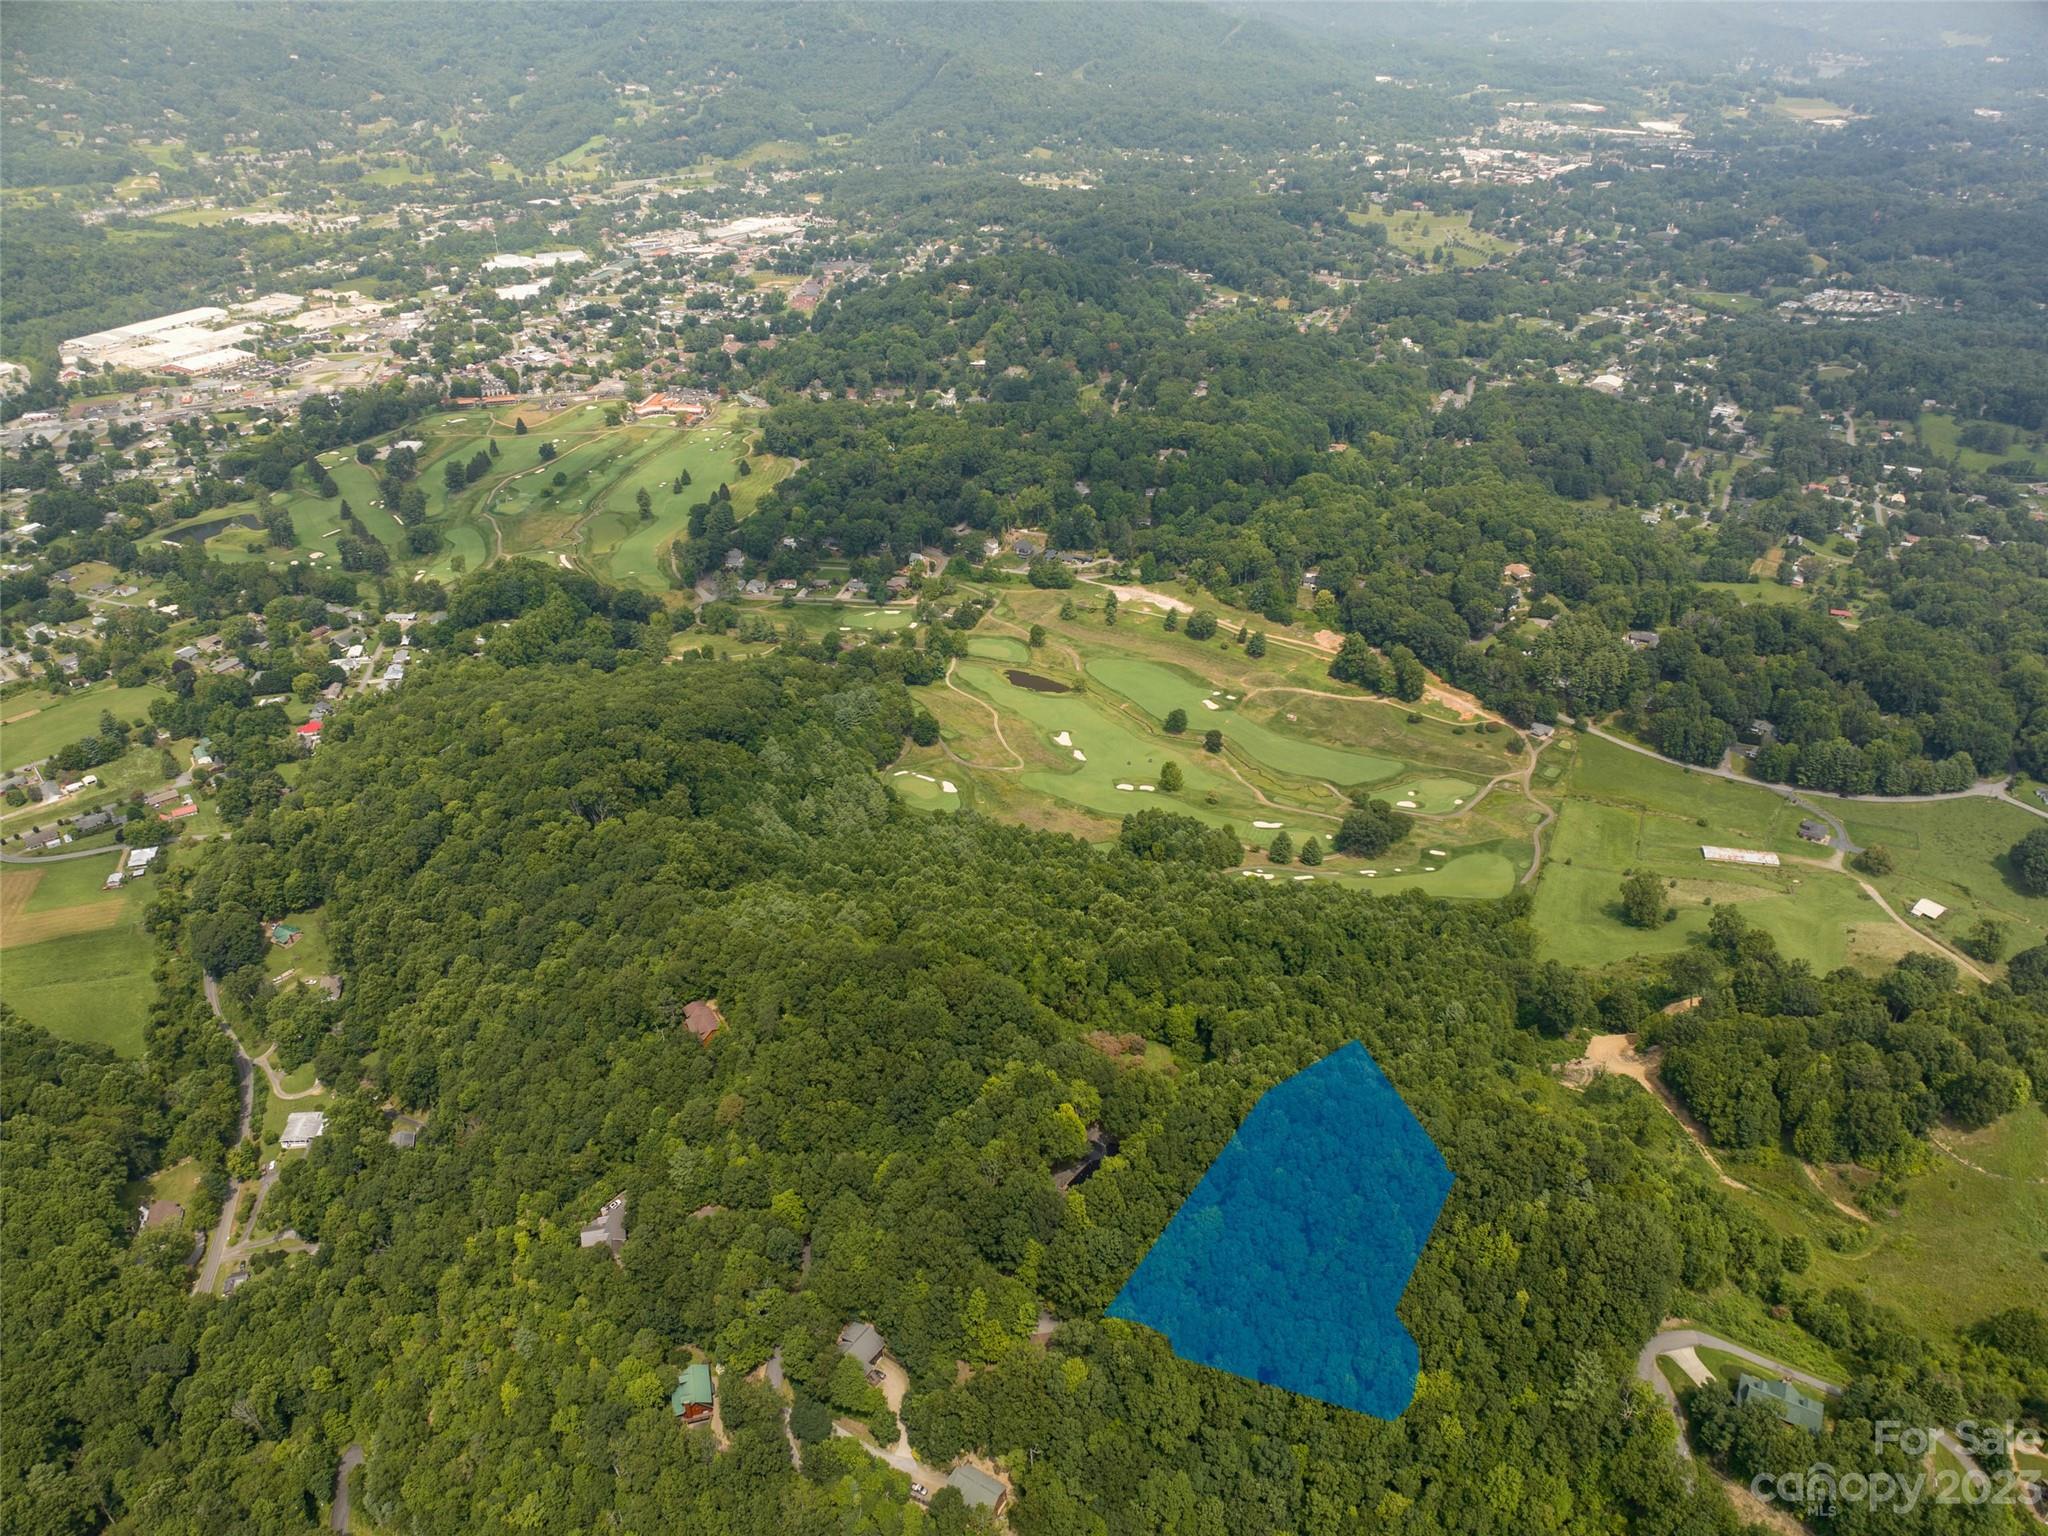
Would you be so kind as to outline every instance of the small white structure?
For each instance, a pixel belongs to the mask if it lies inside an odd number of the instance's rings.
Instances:
[[[1774,852],[1701,845],[1702,858],[1709,862],[1736,864],[1775,868],[1780,866],[1780,857]]]
[[[1922,898],[1915,901],[1909,910],[1912,916],[1932,921],[1938,920],[1944,916],[1948,909],[1943,905],[1926,898]]]
[[[145,871],[159,851],[157,846],[130,849],[127,860],[127,868],[131,876]]]
[[[288,1116],[280,1138],[280,1146],[287,1151],[308,1148],[311,1142],[325,1133],[325,1114],[318,1111],[298,1111]]]

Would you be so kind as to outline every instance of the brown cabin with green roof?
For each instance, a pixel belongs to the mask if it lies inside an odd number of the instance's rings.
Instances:
[[[694,1362],[683,1369],[671,1397],[671,1412],[686,1426],[708,1421],[712,1415],[714,1404],[714,1382],[709,1364]]]

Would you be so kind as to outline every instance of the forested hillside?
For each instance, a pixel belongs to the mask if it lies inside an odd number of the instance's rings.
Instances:
[[[35,1334],[40,1390],[10,1395],[11,1530],[300,1531],[317,1518],[344,1443],[367,1450],[361,1507],[380,1527],[420,1530],[644,1528],[744,1531],[904,1528],[874,1465],[851,1441],[820,1436],[826,1414],[872,1415],[873,1391],[834,1367],[833,1335],[853,1317],[875,1321],[912,1377],[905,1418],[923,1456],[981,1449],[1009,1459],[1021,1532],[1327,1528],[1384,1519],[1410,1530],[1480,1532],[1627,1517],[1635,1530],[1733,1531],[1719,1498],[1682,1480],[1667,1416],[1651,1410],[1628,1366],[1681,1284],[1798,1299],[1778,1238],[1721,1202],[1692,1167],[1651,1155],[1654,1110],[1604,1093],[1582,1109],[1537,1104],[1516,1082],[1534,1047],[1516,1019],[1560,980],[1530,963],[1518,909],[1265,888],[1008,827],[907,813],[878,781],[913,713],[901,686],[807,661],[589,668],[462,660],[345,719],[282,805],[258,813],[158,902],[165,942],[235,958],[234,926],[323,905],[346,995],[321,1009],[308,1047],[336,1095],[327,1132],[271,1196],[315,1254],[261,1271],[232,1301],[192,1300],[166,1243],[122,1257],[113,1192],[166,1138],[227,1135],[211,1111],[231,1090],[219,1055],[205,1093],[167,1073],[202,1054],[196,969],[170,957],[147,1069],[24,1032],[10,1036],[8,1250],[70,1298]],[[1151,1334],[1099,1312],[1261,1090],[1349,1039],[1364,1040],[1443,1149],[1459,1181],[1401,1312],[1422,1348],[1420,1402],[1390,1424],[1182,1364]],[[686,1348],[718,1360],[727,1452],[675,1431],[664,1399]],[[742,1378],[777,1352],[795,1390],[803,1470],[793,1471],[776,1401]],[[622,1191],[630,1232],[617,1265],[574,1232]],[[1094,1179],[1061,1195],[1051,1170],[1081,1154],[1091,1124],[1118,1146]],[[715,998],[727,1024],[705,1045],[682,1024],[685,1004]],[[1900,1360],[1880,1395],[1909,1413],[1925,1366]],[[383,1105],[426,1121],[416,1149],[390,1146]],[[1031,1339],[1043,1307],[1064,1323],[1045,1346]],[[934,1530],[966,1518],[943,1500]]]

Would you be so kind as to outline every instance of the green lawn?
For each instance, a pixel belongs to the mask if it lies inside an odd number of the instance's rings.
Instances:
[[[287,925],[301,930],[299,939],[287,948],[271,943],[267,948],[264,962],[266,974],[274,977],[286,970],[293,970],[298,977],[330,974],[334,969],[323,907],[283,918]]]
[[[1198,737],[1168,738],[1153,735],[1115,709],[1110,699],[1080,692],[1047,694],[1014,685],[992,664],[971,661],[955,664],[954,680],[991,702],[1005,718],[1005,733],[1017,747],[1034,746],[1039,763],[1016,776],[1025,786],[1113,820],[1155,803],[1230,829],[1246,840],[1268,841],[1283,824],[1297,843],[1313,834],[1327,839],[1335,827],[1334,811],[1328,820],[1259,807],[1216,757],[1203,751]],[[1166,761],[1180,764],[1188,786],[1179,795],[1167,796],[1138,787],[1155,784]],[[1266,829],[1254,828],[1254,820],[1270,820],[1280,824]]]
[[[1976,1169],[1932,1149],[1926,1170],[1908,1181],[1902,1209],[1868,1227],[1848,1222],[1801,1191],[1775,1188],[1744,1165],[1732,1170],[1751,1189],[1729,1196],[1759,1213],[1780,1233],[1808,1236],[1813,1258],[1807,1281],[1825,1287],[1844,1285],[1943,1328],[1963,1326],[2011,1305],[2037,1304],[2048,1279],[2048,1152],[2048,1112],[2031,1102],[1984,1131],[1965,1135],[1937,1128],[1936,1135]]]
[[[1956,456],[1965,470],[1980,472],[1993,464],[2010,460],[2029,462],[2036,474],[2048,474],[2048,450],[2037,437],[2032,438],[2020,428],[2010,428],[2014,439],[2012,447],[2005,454],[1992,454],[1959,445],[1959,435],[1962,425],[1953,414],[1924,412],[1918,416],[1915,431],[1922,448],[1943,457]]]
[[[45,758],[62,747],[97,733],[100,713],[109,711],[124,724],[146,719],[150,703],[167,695],[157,687],[122,688],[103,683],[58,699],[41,689],[12,696],[0,703],[0,768],[9,769]]]
[[[1571,964],[1598,965],[1626,956],[1656,956],[1678,951],[1705,928],[1714,904],[1736,902],[1747,920],[1773,935],[1782,950],[1825,971],[1849,963],[1874,970],[1889,965],[1915,944],[1843,875],[1788,863],[1776,869],[1705,863],[1699,851],[1704,843],[1810,857],[1820,852],[1795,834],[1801,812],[1776,794],[1681,770],[1591,736],[1577,736],[1550,750],[1568,759],[1559,788],[1559,818],[1546,840],[1546,862],[1537,887],[1534,919],[1547,954]],[[1679,912],[1676,920],[1648,930],[1629,927],[1619,917],[1619,885],[1625,872],[1643,866],[1677,882],[1666,898]]]
[[[107,1045],[122,1055],[140,1057],[152,990],[150,941],[140,926],[142,903],[137,886],[106,898],[124,904],[116,926],[51,938],[0,952],[0,993],[18,1014],[64,1038]],[[105,875],[100,860],[79,863]]]
[[[887,781],[901,798],[917,808],[938,811],[952,811],[960,808],[961,798],[956,782],[940,764],[933,764],[930,769],[906,767],[898,768],[889,773]]]
[[[1812,587],[1795,587],[1775,581],[1754,581],[1750,582],[1699,582],[1702,590],[1728,594],[1743,604],[1783,606],[1806,606],[1811,604],[1814,594]]]
[[[1364,210],[1346,214],[1351,224],[1362,227],[1380,227],[1386,231],[1389,245],[1421,260],[1430,260],[1437,249],[1443,248],[1450,266],[1473,267],[1514,252],[1519,247],[1490,233],[1474,230],[1468,213],[1444,214],[1403,208],[1396,210],[1384,205],[1375,205]]]
[[[1148,660],[1103,655],[1088,662],[1088,676],[1138,705],[1159,722],[1175,707],[1186,711],[1190,735],[1221,728],[1228,743],[1266,768],[1291,776],[1323,780],[1341,787],[1378,784],[1400,773],[1402,765],[1394,760],[1326,746],[1236,714],[1236,699],[1225,689],[1207,687],[1192,674]],[[1461,785],[1458,793],[1470,793],[1472,786]]]
[[[2009,873],[2008,850],[2031,830],[2048,824],[2020,808],[1983,797],[1921,804],[1850,803],[1840,807],[1851,838],[1860,845],[1882,844],[1894,855],[1895,873],[1872,881],[1903,916],[1917,899],[1929,898],[1951,909],[1938,923],[1909,918],[1914,925],[1951,943],[1985,917],[2006,923],[2011,933],[2008,954],[2048,938],[2048,898],[2022,894]]]
[[[969,637],[967,645],[969,655],[980,658],[1023,666],[1031,660],[1031,652],[1025,642],[1007,636],[975,634]]]

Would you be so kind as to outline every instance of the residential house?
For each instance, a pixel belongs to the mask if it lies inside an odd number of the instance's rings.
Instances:
[[[1816,1435],[1822,1432],[1824,1413],[1822,1403],[1788,1382],[1763,1379],[1745,1372],[1740,1375],[1735,1395],[1738,1405],[1747,1405],[1753,1401],[1762,1404],[1786,1424]]]
[[[616,1260],[623,1247],[627,1235],[625,1211],[626,1195],[622,1192],[605,1203],[596,1219],[579,1232],[579,1247],[588,1248],[602,1245],[608,1247]]]
[[[1003,1483],[969,1463],[962,1463],[948,1474],[947,1485],[957,1490],[968,1507],[988,1510],[992,1515],[1000,1513],[1008,1495],[1008,1489]]]
[[[887,1348],[885,1340],[872,1325],[863,1320],[848,1324],[838,1337],[838,1346],[841,1352],[854,1358],[865,1368],[872,1367]]]
[[[684,1021],[686,1026],[700,1043],[706,1043],[723,1027],[725,1022],[715,1001],[693,1001],[684,1007]]]
[[[671,1413],[685,1425],[693,1425],[709,1421],[714,1409],[714,1382],[709,1364],[694,1362],[684,1368],[670,1399]]]
[[[288,1116],[280,1138],[280,1146],[287,1151],[308,1148],[312,1141],[323,1135],[326,1127],[324,1113],[317,1111],[297,1111]]]
[[[146,1231],[178,1226],[183,1221],[184,1215],[183,1207],[175,1202],[159,1199],[140,1207],[140,1230]]]

